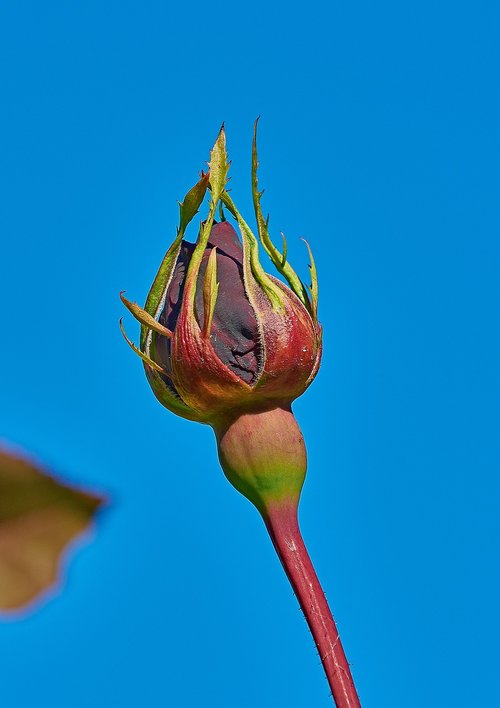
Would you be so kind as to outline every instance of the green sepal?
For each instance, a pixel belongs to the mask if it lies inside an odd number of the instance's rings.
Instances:
[[[198,211],[203,201],[208,187],[210,174],[203,174],[195,186],[188,191],[183,202],[179,203],[180,211],[180,219],[175,240],[169,248],[161,264],[147,298],[144,310],[156,321],[163,306],[163,298],[170,282],[178,255],[181,243],[187,227]],[[150,329],[144,323],[141,327],[141,349],[145,350]],[[149,338],[148,347],[151,340]]]
[[[269,218],[264,219],[260,202],[263,192],[259,192],[258,185],[258,173],[257,133],[258,117],[254,124],[254,132],[252,146],[252,189],[253,201],[259,236],[261,242],[266,252],[277,269],[285,278],[293,291],[305,306],[310,310],[310,304],[306,289],[304,285],[295,271],[286,259],[287,252],[286,247],[286,241],[284,241],[284,250],[282,254],[274,244],[270,237],[268,227]]]
[[[218,293],[219,285],[217,282],[217,260],[216,262],[217,250],[215,246],[211,251],[208,260],[204,278],[203,289],[204,313],[203,335],[210,338],[210,333],[212,321]]]
[[[146,327],[161,335],[171,338],[173,334],[170,330],[162,325],[136,303],[128,300],[123,294],[126,291],[120,291],[120,298],[123,303],[135,318],[137,320]]]
[[[151,359],[134,344],[128,337],[125,331],[123,324],[123,318],[120,318],[119,325],[120,325],[120,329],[124,338],[132,350],[149,366],[156,371],[170,378],[170,374],[155,362]]]
[[[278,311],[282,311],[284,307],[283,296],[279,288],[269,277],[260,263],[258,251],[258,242],[255,236],[247,224],[242,217],[228,193],[224,192],[221,198],[225,205],[236,220],[240,229],[243,241],[245,258],[245,262],[250,266],[252,275],[266,295],[274,309]]]
[[[227,157],[224,125],[222,125],[213,148],[210,153],[209,174],[209,183],[211,198],[207,219],[203,222],[197,242],[189,263],[185,282],[184,299],[189,309],[189,316],[194,318],[194,304],[196,292],[196,285],[201,262],[208,242],[215,217],[217,205],[224,191],[227,181],[227,175],[230,167]]]
[[[212,195],[212,201],[217,203],[221,195],[225,188],[227,181],[227,177],[230,165],[227,159],[226,141],[224,125],[222,125],[213,148],[210,154],[210,163],[209,182]]]
[[[180,214],[179,230],[184,234],[187,227],[191,221],[198,212],[200,207],[204,200],[210,177],[209,173],[202,173],[201,178],[188,192],[185,197],[183,202],[179,202]]]
[[[311,277],[311,286],[308,288],[310,293],[311,306],[310,307],[314,322],[317,322],[318,302],[318,284],[317,271],[311,247],[305,238],[300,239],[304,242],[307,248],[310,260],[309,268]]]
[[[287,242],[285,236],[283,232],[281,232],[281,234],[283,242],[283,250],[281,262],[281,268],[285,267],[287,257],[288,249]]]
[[[196,412],[188,406],[182,400],[167,384],[161,376],[171,379],[170,374],[139,349],[128,337],[123,326],[122,318],[120,320],[120,328],[123,336],[130,347],[141,359],[145,365],[146,374],[153,391],[160,402],[168,409],[174,413],[187,419],[199,422],[204,422],[204,419]]]

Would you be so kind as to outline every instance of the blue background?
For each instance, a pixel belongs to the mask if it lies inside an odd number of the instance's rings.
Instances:
[[[307,256],[299,237],[307,237],[315,253],[320,277],[320,314],[325,334],[324,362],[315,384],[294,407],[308,446],[310,465],[300,511],[303,533],[338,622],[365,708],[493,705],[497,699],[498,573],[498,360],[499,172],[498,5],[492,2],[424,3],[312,2],[295,8],[288,3],[4,2],[0,11],[1,103],[0,293],[2,306],[0,430],[3,437],[30,449],[67,479],[111,494],[112,506],[102,518],[95,542],[78,551],[70,564],[64,592],[27,617],[1,625],[2,708],[68,708],[113,706],[251,708],[330,706],[329,690],[306,626],[256,511],[227,484],[217,464],[212,431],[164,412],[149,390],[140,364],[121,339],[119,290],[143,303],[163,253],[173,238],[181,199],[205,163],[221,122],[226,121],[234,198],[250,220],[250,146],[253,119],[261,112],[261,181],[274,235],[287,234],[291,260],[305,277]],[[137,327],[127,318],[128,331],[137,340]]]

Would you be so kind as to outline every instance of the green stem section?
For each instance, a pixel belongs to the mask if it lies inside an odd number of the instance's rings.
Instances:
[[[322,662],[337,708],[357,708],[361,706],[336,625],[301,535],[297,518],[297,508],[295,504],[272,504],[263,515],[269,533],[281,562],[293,588],[312,634]]]

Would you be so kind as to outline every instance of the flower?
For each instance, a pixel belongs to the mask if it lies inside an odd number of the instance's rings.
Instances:
[[[121,296],[123,303],[141,323],[141,340],[139,349],[127,338],[129,344],[143,360],[146,374],[156,396],[166,408],[185,418],[210,424],[216,432],[222,466],[233,483],[239,472],[231,472],[234,457],[240,457],[242,435],[249,439],[251,423],[259,429],[259,449],[266,446],[261,434],[270,426],[267,435],[277,442],[276,420],[286,417],[287,435],[280,434],[287,455],[300,437],[300,488],[305,472],[305,452],[301,435],[291,412],[291,402],[305,391],[317,373],[321,356],[321,328],[317,319],[317,279],[310,248],[312,284],[308,291],[287,260],[286,240],[281,253],[272,243],[261,208],[257,180],[256,129],[253,143],[252,180],[254,204],[260,242],[288,285],[265,272],[258,258],[258,240],[242,217],[226,189],[228,168],[224,127],[212,149],[209,170],[188,193],[180,206],[180,221],[175,241],[168,250],[143,308]],[[208,190],[211,194],[208,216],[201,225],[196,245],[184,240],[186,229],[203,202]],[[241,234],[241,243],[233,226],[225,219],[222,204],[234,218]],[[245,433],[235,434],[235,425],[243,426]],[[255,502],[255,495],[247,489],[241,490]],[[220,210],[220,222],[216,221],[217,206]],[[252,454],[261,457],[256,448]]]

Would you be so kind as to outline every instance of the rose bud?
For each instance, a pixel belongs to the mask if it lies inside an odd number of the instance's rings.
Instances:
[[[335,626],[297,527],[297,508],[306,470],[306,453],[302,435],[291,410],[291,403],[306,390],[318,371],[321,355],[321,327],[317,319],[317,276],[310,248],[312,287],[305,287],[287,260],[286,240],[281,253],[269,238],[268,223],[262,215],[257,180],[257,154],[255,125],[252,167],[253,198],[260,243],[287,284],[265,272],[259,260],[259,243],[226,190],[228,168],[223,127],[211,152],[209,170],[188,193],[180,206],[180,221],[175,241],[167,251],[143,308],[120,295],[125,305],[142,325],[139,349],[124,335],[131,347],[140,356],[153,391],[163,406],[182,417],[211,425],[216,435],[220,463],[229,481],[259,508],[311,627],[336,699],[339,688],[352,699],[354,688]],[[207,218],[201,225],[196,245],[184,240],[186,229],[203,202],[208,189],[211,197]],[[242,240],[223,214],[223,204],[236,221]],[[218,206],[223,220],[215,221]],[[352,702],[337,705],[359,705]]]
[[[225,146],[225,134],[222,130],[211,154],[210,169],[189,192],[180,207],[180,223],[175,241],[168,251],[143,309],[122,296],[122,301],[142,323],[140,355],[153,390],[162,404],[174,412],[189,419],[210,424],[216,432],[222,466],[232,482],[261,509],[269,501],[261,494],[260,487],[265,487],[267,496],[284,493],[284,484],[298,497],[305,473],[305,452],[301,435],[290,409],[292,401],[303,393],[317,372],[321,354],[321,329],[316,316],[317,291],[315,269],[312,265],[313,283],[310,295],[286,260],[286,252],[280,253],[271,242],[262,215],[254,165],[254,198],[261,242],[291,287],[264,272],[258,258],[258,242],[225,190],[228,167]],[[268,458],[262,436],[268,426],[268,438],[276,449],[277,427],[282,444],[280,455],[274,448],[273,470],[259,468],[259,472],[251,472],[249,481],[239,459],[240,442],[249,445],[249,427],[255,426],[259,441],[255,454]],[[211,195],[209,215],[201,227],[196,245],[184,240],[185,229],[198,210],[209,188]],[[228,221],[215,222],[215,215],[219,201],[225,205],[238,224],[242,241]],[[274,466],[288,469],[286,476],[274,470]]]

